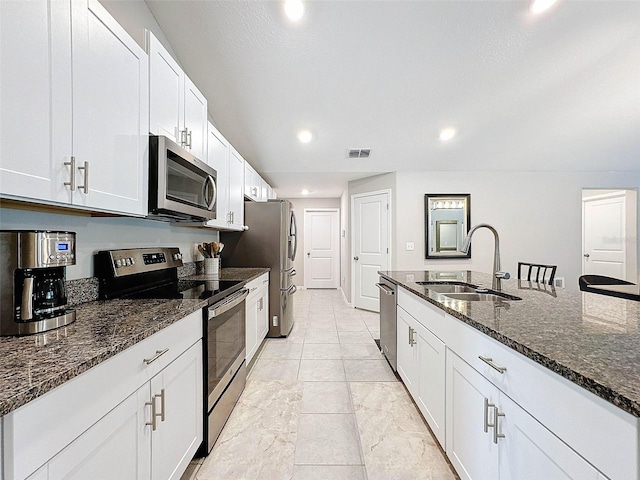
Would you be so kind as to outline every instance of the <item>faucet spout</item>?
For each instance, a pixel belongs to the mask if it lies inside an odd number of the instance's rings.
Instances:
[[[499,236],[497,230],[489,224],[482,223],[475,226],[470,229],[461,246],[460,251],[464,253],[468,253],[471,245],[471,239],[476,230],[480,228],[487,228],[493,233],[495,242],[494,243],[494,254],[492,278],[492,289],[497,290],[501,290],[501,280],[510,278],[510,274],[506,272],[501,271],[500,253],[499,246]]]

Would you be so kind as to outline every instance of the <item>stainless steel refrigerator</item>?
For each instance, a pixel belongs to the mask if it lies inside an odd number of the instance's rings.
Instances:
[[[220,239],[225,245],[222,255],[222,267],[271,267],[269,294],[269,337],[283,337],[289,334],[293,325],[293,294],[297,291],[293,279],[296,273],[293,266],[297,248],[297,236],[295,215],[290,201],[281,199],[264,202],[245,202],[244,207],[245,225],[249,227],[245,232],[221,232]]]

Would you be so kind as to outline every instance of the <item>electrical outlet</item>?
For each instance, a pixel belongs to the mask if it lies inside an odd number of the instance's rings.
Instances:
[[[565,286],[565,278],[563,277],[555,277],[553,283],[553,284],[555,287],[564,288]]]
[[[406,242],[406,251],[413,251],[415,250],[415,246],[414,242]]]

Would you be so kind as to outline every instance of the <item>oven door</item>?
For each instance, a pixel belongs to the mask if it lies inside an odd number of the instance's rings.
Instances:
[[[206,362],[208,410],[211,410],[245,359],[245,300],[249,291],[245,288],[233,294],[208,308],[207,312]]]

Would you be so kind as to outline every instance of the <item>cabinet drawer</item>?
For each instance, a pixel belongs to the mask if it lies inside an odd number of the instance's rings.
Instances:
[[[248,303],[259,295],[265,285],[268,286],[269,280],[269,273],[267,272],[249,282],[245,286],[249,291],[246,301]]]
[[[446,343],[447,330],[449,326],[449,322],[445,320],[445,312],[439,308],[423,299],[422,299],[400,287],[397,293],[397,300],[398,306],[402,308],[435,335]]]
[[[60,449],[71,442],[181,354],[202,337],[202,312],[198,310],[133,346],[3,417],[3,457],[5,479],[25,478],[56,454]],[[165,353],[149,364],[145,363],[145,359],[149,360],[166,349]]]
[[[541,423],[609,477],[624,479],[636,478],[639,465],[638,419],[566,379],[449,315],[445,315],[452,328],[446,342],[448,347]],[[490,359],[496,367],[506,369],[502,374],[480,358]]]

